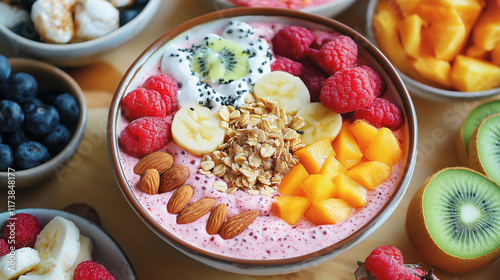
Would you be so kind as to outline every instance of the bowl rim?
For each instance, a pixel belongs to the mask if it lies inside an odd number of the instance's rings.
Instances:
[[[83,136],[85,130],[87,119],[87,105],[84,93],[77,82],[67,73],[54,65],[38,60],[27,58],[19,58],[8,58],[8,60],[11,64],[15,63],[21,67],[32,67],[47,73],[51,73],[52,76],[64,79],[66,83],[70,86],[73,92],[72,95],[75,96],[80,106],[80,114],[77,126],[71,139],[63,150],[62,150],[54,157],[38,166],[29,169],[21,170],[14,170],[16,179],[25,176],[36,173],[46,173],[53,169],[53,167],[62,164],[71,158],[76,151]],[[9,171],[0,172],[0,177],[5,183],[9,175]],[[0,188],[5,188],[8,186],[1,184]],[[31,188],[35,186],[27,186]],[[21,186],[16,186],[16,188]]]
[[[410,92],[426,98],[432,99],[431,95],[435,95],[435,98],[440,98],[453,101],[458,101],[466,99],[482,99],[494,96],[495,95],[500,94],[500,87],[487,90],[475,91],[458,91],[443,89],[432,86],[416,80],[405,74],[394,65],[394,67],[407,85],[407,87],[414,90]],[[367,6],[365,31],[368,39],[378,48],[374,35],[372,22],[376,7],[380,0],[369,0],[368,6]],[[424,90],[425,94],[419,93]]]
[[[417,128],[416,113],[410,96],[403,82],[393,66],[371,42],[355,30],[340,22],[333,19],[299,11],[271,8],[245,8],[238,7],[212,12],[195,18],[175,27],[161,36],[139,55],[124,75],[118,86],[110,106],[107,129],[108,141],[108,150],[113,172],[122,193],[141,220],[161,238],[180,251],[188,255],[220,263],[237,265],[240,269],[239,271],[249,273],[248,268],[285,268],[307,263],[311,264],[322,257],[333,257],[355,246],[381,226],[398,205],[407,189],[415,167],[417,147]],[[406,156],[404,168],[396,190],[381,211],[376,214],[369,222],[352,234],[339,242],[317,251],[291,258],[261,260],[230,257],[205,251],[177,238],[164,229],[148,214],[135,197],[128,184],[120,164],[118,136],[116,126],[120,112],[119,101],[124,96],[127,85],[133,80],[145,61],[170,39],[195,26],[213,20],[224,19],[242,16],[275,16],[305,21],[321,25],[344,34],[348,34],[372,56],[382,68],[386,69],[400,96],[404,109],[407,114]]]

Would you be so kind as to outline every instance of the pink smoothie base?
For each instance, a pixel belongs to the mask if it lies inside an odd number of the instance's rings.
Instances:
[[[267,7],[280,8],[297,9],[301,9],[309,7],[317,6],[323,4],[336,1],[337,0],[227,0],[236,6],[247,7]]]

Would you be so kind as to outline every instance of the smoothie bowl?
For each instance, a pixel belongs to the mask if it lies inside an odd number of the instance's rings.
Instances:
[[[108,139],[110,158],[117,181],[126,199],[146,225],[165,241],[187,255],[208,265],[230,272],[259,275],[288,273],[317,265],[350,249],[375,231],[393,212],[407,189],[415,165],[417,124],[412,102],[396,71],[378,50],[359,34],[337,21],[300,12],[266,8],[235,8],[205,15],[182,24],[159,38],[131,66],[119,85],[110,109]],[[336,66],[322,62],[333,56],[341,58]]]

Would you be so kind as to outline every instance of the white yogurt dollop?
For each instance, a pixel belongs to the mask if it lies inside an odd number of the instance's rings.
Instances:
[[[222,105],[240,106],[248,94],[252,92],[252,88],[255,82],[262,76],[271,71],[271,63],[273,56],[268,43],[266,40],[255,34],[254,28],[250,24],[243,22],[230,22],[220,35],[212,33],[208,34],[204,39],[199,42],[195,42],[188,48],[179,48],[179,46],[173,44],[165,47],[161,62],[161,71],[171,76],[178,81],[180,85],[177,97],[179,106],[182,107],[190,104],[197,103],[205,106],[211,109],[217,109]],[[192,70],[192,65],[191,61],[196,50],[208,40],[215,38],[220,38],[229,39],[239,44],[246,52],[249,56],[248,61],[248,70],[246,75],[240,79],[228,82],[222,82],[216,81],[204,82],[202,77],[197,73]]]

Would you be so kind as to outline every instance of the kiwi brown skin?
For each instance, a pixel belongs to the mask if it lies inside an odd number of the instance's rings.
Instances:
[[[482,120],[481,122],[475,130],[472,136],[470,141],[468,155],[469,153],[468,160],[468,166],[473,169],[487,176],[485,169],[484,169],[479,157],[478,152],[478,135],[483,123],[487,121],[489,119],[493,117],[500,116],[500,114],[494,114]]]
[[[428,264],[453,273],[462,273],[474,271],[486,266],[496,260],[500,255],[500,247],[490,253],[474,258],[462,258],[450,255],[441,249],[433,240],[426,226],[423,210],[423,197],[428,184],[440,173],[450,169],[461,169],[470,171],[478,174],[484,177],[484,175],[476,171],[466,167],[452,167],[440,170],[429,177],[426,180],[413,197],[408,207],[406,221],[406,229],[409,239],[417,250],[420,257]]]

